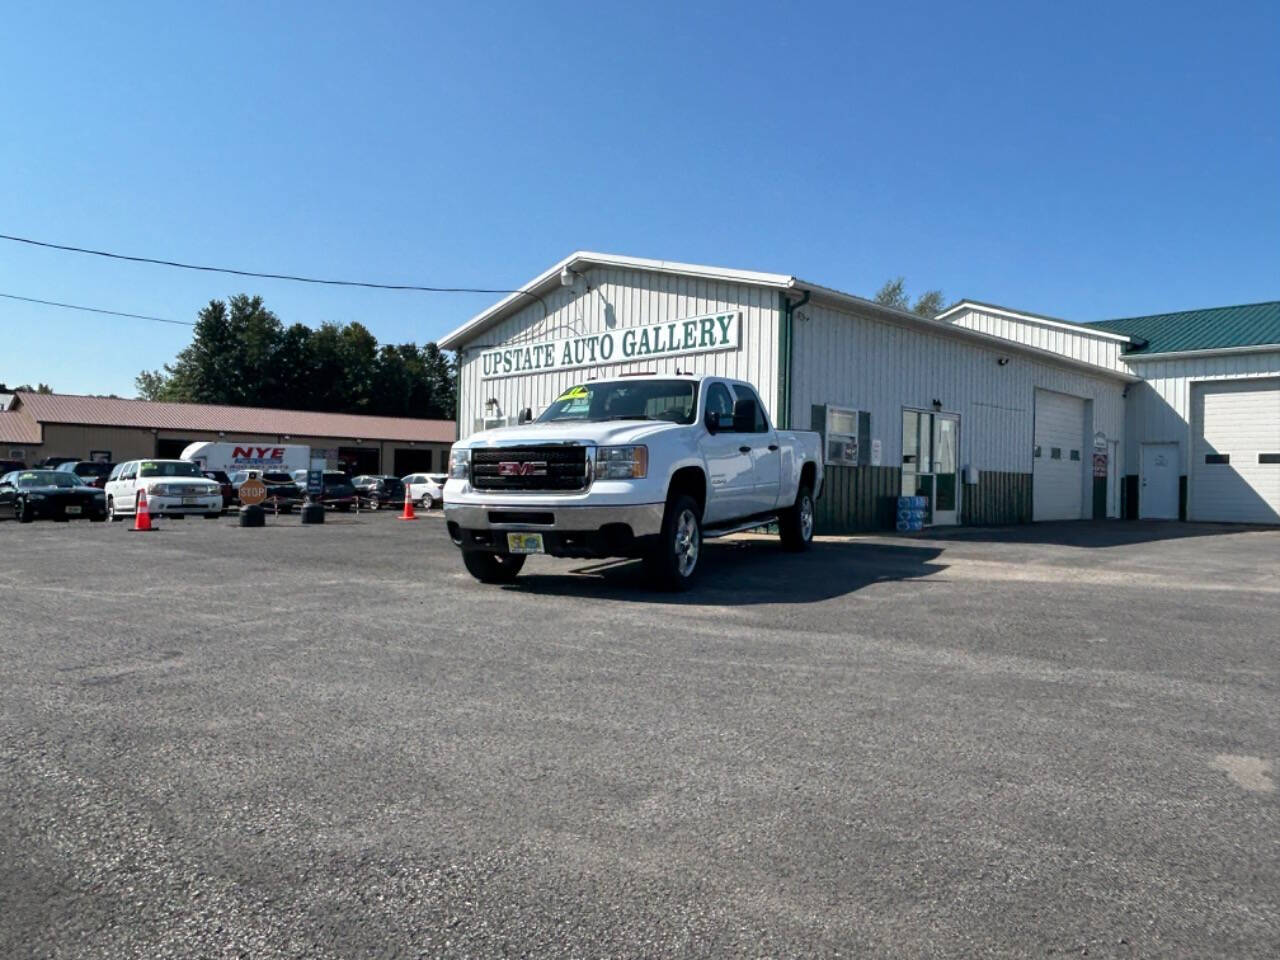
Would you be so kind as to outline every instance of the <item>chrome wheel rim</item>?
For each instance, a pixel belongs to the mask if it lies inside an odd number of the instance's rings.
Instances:
[[[678,572],[683,577],[688,577],[696,566],[700,549],[700,533],[696,516],[691,510],[685,509],[678,518],[676,526],[674,548]]]
[[[807,541],[812,538],[814,527],[814,516],[812,498],[806,494],[802,499],[800,507],[800,529],[803,539]]]

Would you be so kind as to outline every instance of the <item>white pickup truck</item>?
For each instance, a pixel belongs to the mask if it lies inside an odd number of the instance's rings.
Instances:
[[[648,374],[585,382],[564,392],[534,422],[525,410],[521,425],[480,432],[453,446],[444,494],[444,513],[450,535],[473,576],[487,583],[511,582],[530,554],[543,553],[561,557],[643,557],[658,583],[673,590],[688,589],[697,575],[704,540],[778,521],[784,549],[806,550],[814,533],[814,500],[821,494],[823,473],[820,438],[815,432],[776,431],[751,384],[712,376]]]

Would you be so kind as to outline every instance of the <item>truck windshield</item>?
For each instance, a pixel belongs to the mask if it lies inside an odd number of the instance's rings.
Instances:
[[[536,420],[541,423],[561,421],[592,422],[612,420],[654,420],[685,424],[694,423],[697,403],[697,384],[687,380],[655,380],[645,380],[590,383],[573,387],[561,394]]]
[[[139,465],[138,475],[143,478],[158,477],[202,477],[199,466],[193,462],[181,461],[142,461]]]

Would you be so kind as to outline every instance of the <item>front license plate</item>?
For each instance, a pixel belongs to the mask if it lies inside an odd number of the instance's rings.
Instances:
[[[509,552],[515,554],[540,554],[545,552],[542,534],[536,533],[507,533]]]
[[[185,497],[181,499],[184,506],[199,505],[200,501],[199,498],[193,497]]]
[[[82,512],[82,507],[78,506],[68,506],[64,508],[67,515],[80,515]]]

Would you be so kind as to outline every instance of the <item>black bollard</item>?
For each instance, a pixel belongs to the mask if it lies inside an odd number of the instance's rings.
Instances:
[[[301,512],[301,524],[323,524],[325,521],[325,511],[322,503],[312,502],[302,505]]]
[[[261,506],[255,505],[246,505],[241,508],[239,520],[240,527],[265,527],[265,512]]]

